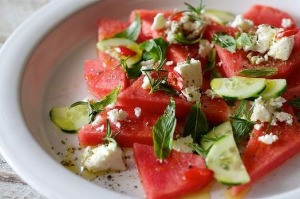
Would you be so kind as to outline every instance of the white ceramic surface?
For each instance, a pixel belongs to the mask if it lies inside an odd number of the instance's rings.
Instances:
[[[2,70],[0,74],[0,149],[2,154],[15,171],[27,182],[44,195],[50,198],[143,198],[143,192],[135,171],[132,158],[127,161],[131,169],[123,174],[115,174],[113,183],[104,176],[92,183],[71,173],[59,163],[63,158],[57,152],[64,152],[68,146],[78,146],[76,135],[65,134],[58,131],[50,122],[48,112],[52,106],[66,105],[84,98],[88,95],[82,74],[84,59],[98,58],[95,46],[97,35],[97,20],[101,18],[127,19],[131,10],[138,8],[184,8],[183,1],[167,0],[122,0],[82,1],[67,0],[52,2],[30,18],[13,34],[1,49],[0,54],[0,66]],[[248,196],[250,198],[290,198],[300,194],[300,155],[289,161],[255,185]],[[298,10],[300,3],[293,0],[257,1],[259,0],[241,1],[227,0],[226,2],[218,0],[206,0],[207,8],[223,9],[237,14],[241,13],[251,5],[257,3],[268,4],[282,9],[292,14],[296,19],[299,26],[300,16]],[[214,186],[212,192],[212,198],[224,198],[224,187]],[[199,1],[187,1],[193,5]],[[62,144],[62,139],[67,144]]]

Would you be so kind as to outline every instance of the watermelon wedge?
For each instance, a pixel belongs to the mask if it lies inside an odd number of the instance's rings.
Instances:
[[[254,5],[247,11],[243,14],[244,18],[245,18],[249,19],[253,21],[255,25],[264,24],[268,24],[275,27],[281,27],[281,22],[283,18],[288,18],[292,20],[292,24],[295,25],[296,25],[295,20],[287,13],[280,10],[279,9],[268,6],[262,5]]]
[[[242,159],[251,179],[250,183],[244,185],[232,187],[232,194],[235,195],[246,189],[252,185],[261,178],[269,173],[282,164],[290,158],[300,152],[300,127],[298,123],[295,118],[292,126],[284,123],[279,123],[278,126],[270,126],[269,132],[278,135],[279,139],[274,143],[270,145],[267,145],[259,141],[258,142],[258,137],[262,135],[267,125],[263,129],[259,130],[253,130],[252,134],[244,152],[242,156]],[[285,109],[286,112],[292,113],[290,106]]]
[[[84,69],[84,77],[86,81],[89,90],[95,97],[100,98],[101,98],[106,95],[112,90],[118,86],[121,86],[121,90],[123,90],[128,87],[129,83],[129,81],[125,73],[121,68],[122,67],[104,67],[103,63],[101,61],[97,60],[88,60],[85,62]]]
[[[150,94],[148,90],[143,89],[141,86],[143,82],[143,77],[141,77],[125,90],[119,94],[118,102],[116,103],[120,106],[133,107],[139,106],[146,111],[155,113],[162,114],[169,101],[170,96],[164,92],[160,92],[160,91]],[[218,124],[228,120],[229,116],[229,109],[226,103],[223,99],[212,99],[206,96],[207,95],[202,95],[201,100],[202,105],[202,109],[206,115],[208,121],[214,124]],[[176,116],[183,118],[187,116],[190,109],[193,104],[180,97],[174,97],[176,105]]]
[[[120,121],[120,129],[115,124],[111,123],[112,132],[116,133],[121,132],[116,138],[117,143],[122,147],[132,147],[134,143],[138,143],[152,145],[153,143],[152,132],[152,128],[160,116],[161,115],[153,113],[145,112],[142,108],[140,117],[135,116],[134,108],[122,107],[114,107],[117,109],[121,109],[125,111],[128,115],[126,120]],[[106,124],[107,112],[110,110],[107,110],[101,113],[102,120],[99,124],[95,125],[88,124],[81,129],[78,133],[78,139],[81,146],[94,146],[102,143],[102,140],[105,135],[106,131]],[[176,126],[175,135],[176,137],[182,133],[185,121],[179,119]]]
[[[134,144],[134,156],[137,166],[138,171],[141,178],[146,195],[147,199],[174,199],[179,198],[184,195],[197,191],[209,184],[213,179],[213,172],[207,169],[206,168],[204,159],[200,156],[193,154],[187,153],[183,153],[172,151],[169,157],[164,162],[160,163],[156,158],[154,154],[154,150],[152,146],[138,144]]]

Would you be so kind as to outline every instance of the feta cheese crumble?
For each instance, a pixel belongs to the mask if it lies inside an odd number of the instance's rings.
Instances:
[[[294,43],[294,37],[292,36],[288,37],[284,37],[274,42],[267,54],[269,56],[274,58],[275,59],[280,59],[284,61],[288,60],[291,53],[293,49]]]
[[[201,41],[200,39],[199,46],[199,51],[198,51],[201,57],[203,58],[207,57],[213,46],[212,45],[208,40],[204,39],[202,39]]]
[[[126,170],[126,166],[125,165],[122,157],[123,153],[120,147],[114,142],[111,142],[107,145],[100,145],[96,147],[94,147],[88,146],[85,150],[83,154],[82,161],[82,166],[88,170],[89,171],[96,173],[100,171],[108,171],[106,170],[121,171]]]
[[[288,28],[292,26],[293,24],[292,20],[289,18],[283,18],[281,22],[281,26],[284,28]]]
[[[187,61],[178,63],[174,69],[178,74],[180,74],[183,80],[184,87],[194,86],[200,88],[202,84],[202,73],[201,62],[198,60],[192,58],[188,63]]]
[[[163,29],[166,25],[166,19],[163,14],[164,13],[158,13],[154,18],[154,19],[153,23],[151,27],[152,30],[158,30]]]
[[[141,108],[139,107],[135,107],[134,112],[136,117],[140,117],[141,115]]]
[[[190,134],[189,136],[177,139],[178,140],[173,140],[172,147],[174,150],[185,153],[192,153],[193,151],[193,149],[188,145],[192,143],[193,143],[193,139]]]
[[[140,86],[144,89],[147,90],[151,89],[151,83],[149,78],[153,79],[149,76],[148,78],[148,76],[144,76],[142,85]]]
[[[116,124],[118,120],[119,121],[124,120],[126,119],[128,114],[124,111],[121,109],[117,110],[119,109],[115,109],[108,111],[107,114],[108,117],[107,117],[112,123]]]
[[[253,21],[246,19],[241,15],[236,15],[235,19],[234,20],[230,25],[230,26],[234,28],[238,28],[242,30],[243,31],[248,32],[252,27],[253,29],[254,25]]]
[[[212,99],[217,98],[221,97],[220,96],[216,94],[213,90],[209,89],[207,89],[204,93],[209,97]]]
[[[94,120],[91,124],[92,126],[96,126],[100,124],[102,120],[102,117],[99,115],[97,115]]]
[[[181,91],[183,95],[186,99],[187,101],[192,102],[200,101],[201,95],[201,94],[198,88],[197,88],[193,86],[189,86],[191,87],[187,87],[182,90]]]
[[[283,97],[272,98],[268,100],[265,101],[260,97],[256,99],[255,100],[253,104],[253,111],[251,116],[250,119],[255,122],[257,121],[264,122],[271,122],[272,127],[277,125],[277,121],[282,122],[284,122],[289,125],[292,125],[293,121],[293,116],[290,114],[279,110],[282,106],[285,101],[286,103],[286,101]]]
[[[264,143],[265,144],[270,145],[277,141],[279,139],[277,135],[273,135],[273,133],[269,133],[271,134],[266,134],[258,137],[258,139],[259,141]]]

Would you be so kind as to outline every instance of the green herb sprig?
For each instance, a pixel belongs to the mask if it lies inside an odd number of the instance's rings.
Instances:
[[[158,119],[153,128],[153,133],[154,151],[156,156],[158,160],[162,161],[168,157],[171,151],[172,147],[173,136],[175,131],[176,123],[177,121],[175,115],[175,102],[173,98],[171,98],[169,103],[165,110],[163,115]]]
[[[135,20],[131,23],[127,29],[121,32],[114,35],[114,38],[125,38],[129,39],[133,41],[136,41],[140,33],[141,29],[141,21],[140,17],[136,12],[135,16]]]

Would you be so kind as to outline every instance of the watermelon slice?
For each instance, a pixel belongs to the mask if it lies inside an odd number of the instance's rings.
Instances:
[[[160,92],[160,91],[150,94],[148,90],[143,89],[141,86],[143,82],[143,77],[141,77],[137,80],[130,86],[125,90],[119,94],[119,98],[117,103],[119,106],[134,107],[138,106],[142,108],[142,109],[146,111],[155,113],[162,114],[169,101],[170,96],[164,92]],[[206,96],[207,95],[202,95],[201,100],[202,105],[202,109],[207,117],[208,121],[214,124],[218,124],[228,120],[229,116],[229,109],[226,103],[223,99],[212,99]],[[180,97],[174,97],[176,105],[176,116],[183,118],[187,116],[190,109],[193,104]]]
[[[101,61],[97,60],[88,60],[85,62],[84,69],[84,77],[86,81],[89,90],[95,97],[100,98],[101,98],[106,95],[112,90],[118,86],[121,86],[121,90],[122,90],[128,87],[129,83],[129,81],[124,71],[119,67],[104,67]]]
[[[266,124],[264,129],[258,130],[254,129],[242,157],[244,164],[251,178],[251,182],[245,185],[237,186],[232,187],[232,194],[235,195],[246,189],[258,180],[269,173],[280,165],[282,164],[293,156],[300,152],[300,127],[298,123],[295,118],[292,126],[284,123],[278,123],[278,126],[270,126],[269,132],[278,135],[279,139],[274,143],[270,145],[267,145],[259,141],[258,142],[258,137],[262,135],[265,130]],[[289,107],[284,110],[287,112],[292,113],[291,108]]]
[[[174,199],[179,198],[184,195],[197,191],[209,184],[213,178],[213,172],[207,169],[206,168],[204,159],[200,156],[193,154],[187,153],[183,153],[172,151],[169,157],[164,162],[160,163],[156,158],[154,154],[154,150],[152,146],[143,145],[139,144],[134,144],[134,156],[137,166],[138,171],[141,178],[146,195],[147,199]]]
[[[283,18],[287,18],[291,19],[293,25],[295,26],[296,24],[294,19],[287,13],[280,10],[279,9],[268,6],[262,5],[253,5],[248,11],[243,14],[244,18],[245,18],[249,19],[253,21],[255,25],[266,24],[268,24],[275,27],[281,27],[281,22]]]
[[[111,124],[112,131],[115,133],[120,132],[120,134],[116,138],[116,140],[121,147],[132,147],[134,143],[138,143],[152,145],[153,143],[152,132],[152,128],[156,122],[160,115],[158,114],[146,112],[142,109],[141,114],[138,118],[134,112],[134,108],[120,107],[114,107],[117,109],[121,109],[125,111],[128,115],[126,120],[120,121],[120,128],[116,127],[116,125],[112,123]],[[102,140],[105,135],[106,131],[106,124],[107,112],[110,110],[107,110],[101,113],[102,121],[98,124],[93,126],[90,124],[87,125],[78,132],[78,136],[79,142],[81,146],[94,146],[102,143]],[[178,120],[175,132],[175,136],[180,135],[183,131],[184,124],[185,120]],[[101,128],[102,124],[104,126]]]

